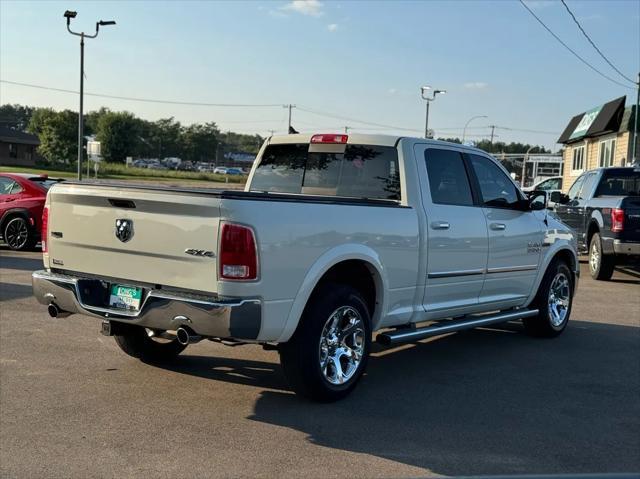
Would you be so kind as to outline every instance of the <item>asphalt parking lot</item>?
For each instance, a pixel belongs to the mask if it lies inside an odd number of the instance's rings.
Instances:
[[[556,340],[532,339],[521,333],[519,323],[496,329],[480,329],[390,349],[376,348],[367,373],[355,393],[342,402],[324,405],[305,402],[288,391],[275,353],[256,346],[229,347],[207,342],[189,347],[171,367],[150,366],[123,355],[111,339],[99,335],[99,321],[78,316],[49,320],[44,309],[31,297],[30,272],[41,267],[39,253],[15,253],[0,248],[0,476],[5,477],[301,477],[394,477],[444,475],[640,472],[640,275],[637,269],[617,270],[611,282],[592,282],[585,263],[569,329]]]

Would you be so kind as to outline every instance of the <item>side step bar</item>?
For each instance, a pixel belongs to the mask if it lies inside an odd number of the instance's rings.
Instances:
[[[538,315],[539,310],[535,309],[521,309],[487,315],[477,316],[472,316],[457,320],[445,320],[422,328],[400,329],[379,334],[375,340],[379,343],[387,346],[405,342],[410,342],[447,333],[459,331],[519,319],[531,317]]]

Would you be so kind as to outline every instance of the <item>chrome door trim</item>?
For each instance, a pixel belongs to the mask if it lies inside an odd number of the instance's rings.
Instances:
[[[521,265],[523,266],[505,267],[501,267],[489,268],[486,272],[490,274],[497,273],[517,272],[537,270],[539,265]]]
[[[485,269],[474,269],[470,270],[446,271],[440,272],[428,273],[427,277],[432,279],[437,278],[443,278],[465,276],[480,275],[485,273]]]

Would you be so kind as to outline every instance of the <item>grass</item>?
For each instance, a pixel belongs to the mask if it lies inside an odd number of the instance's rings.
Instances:
[[[246,180],[246,176],[228,176],[219,174],[168,170],[156,170],[140,168],[127,167],[121,164],[107,163],[101,163],[98,173],[98,179],[133,180],[137,180],[174,181],[174,180],[189,181],[203,181],[219,183],[227,183],[244,184]],[[52,177],[58,177],[70,179],[76,178],[76,170],[72,170],[65,167],[47,165],[34,167],[0,166],[0,171],[10,173],[47,174]],[[91,166],[91,179],[95,175]]]

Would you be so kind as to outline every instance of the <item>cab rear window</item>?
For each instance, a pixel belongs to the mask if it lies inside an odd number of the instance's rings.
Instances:
[[[636,168],[625,170],[613,170],[605,171],[601,181],[594,196],[640,196],[640,169]]]
[[[400,187],[397,150],[393,147],[362,145],[347,145],[344,153],[309,152],[309,144],[275,144],[267,147],[252,179],[251,191],[260,191],[284,193],[314,195],[396,200],[400,200]]]

